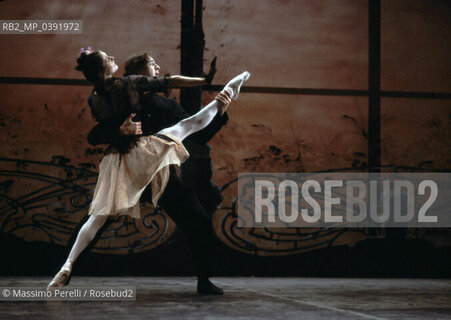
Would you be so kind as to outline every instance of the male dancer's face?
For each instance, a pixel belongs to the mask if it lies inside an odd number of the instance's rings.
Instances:
[[[144,69],[140,74],[151,77],[158,76],[159,74],[160,66],[156,64],[155,60],[151,57],[149,57],[150,59],[148,63]]]

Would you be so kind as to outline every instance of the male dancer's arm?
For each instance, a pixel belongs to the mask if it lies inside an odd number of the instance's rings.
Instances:
[[[207,84],[206,79],[203,77],[189,77],[178,75],[172,75],[174,76],[169,76],[166,78],[167,84],[168,87],[173,88],[192,87],[201,86]]]
[[[171,87],[192,87],[204,85],[206,84],[209,85],[211,84],[216,72],[216,63],[217,57],[214,57],[210,64],[210,69],[208,74],[204,74],[204,77],[188,77],[179,75],[169,76],[169,81],[168,85]]]
[[[141,134],[141,123],[132,121],[131,119],[127,119],[121,126],[121,130],[117,131],[118,125],[115,121],[101,121],[92,129],[88,135],[88,141],[91,145],[108,144],[118,135],[132,135]],[[168,84],[167,77],[150,77],[137,75],[127,76],[126,83],[129,96],[132,96],[131,103],[138,103],[140,97],[135,93],[139,92],[144,95],[156,92],[163,92],[166,88]],[[226,123],[228,119],[227,113],[222,116],[218,114],[212,122],[204,129],[192,135],[188,141],[194,142],[198,144],[206,144]],[[185,118],[190,116],[183,107],[173,100],[166,98],[161,99],[167,99],[163,109],[168,126],[176,123]],[[184,81],[185,85],[191,81],[191,84],[206,80],[203,78],[193,78],[178,76],[173,76],[179,81]],[[108,109],[109,102],[102,96],[96,96],[95,101],[97,105],[105,107],[100,109]],[[93,112],[94,118],[98,119]]]

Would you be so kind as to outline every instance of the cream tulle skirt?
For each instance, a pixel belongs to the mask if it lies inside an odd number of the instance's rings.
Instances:
[[[124,155],[117,153],[106,155],[102,160],[99,166],[99,175],[92,202],[89,211],[89,215],[128,215],[134,218],[140,218],[140,198],[142,193],[148,184],[151,183],[152,193],[152,202],[154,207],[163,193],[169,178],[169,165],[174,164],[180,166],[189,156],[189,154],[179,139],[169,135],[165,135],[174,141],[170,141],[154,136],[141,137],[137,143],[137,147],[132,148],[130,152]]]

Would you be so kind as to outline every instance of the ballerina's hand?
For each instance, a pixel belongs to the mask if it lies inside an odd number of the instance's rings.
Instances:
[[[131,119],[137,115],[134,113],[129,115],[129,116],[120,127],[120,132],[124,135],[141,135],[142,133],[141,126],[141,121],[135,122]]]

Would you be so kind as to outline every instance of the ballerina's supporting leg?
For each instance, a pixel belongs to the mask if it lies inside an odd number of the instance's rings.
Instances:
[[[106,216],[97,216],[91,215],[84,225],[83,225],[78,234],[75,242],[65,263],[57,274],[50,283],[46,289],[51,289],[61,287],[68,284],[73,264],[80,254],[89,244],[94,238],[97,233],[100,229],[105,223],[108,217]]]
[[[207,126],[213,119],[216,115],[219,109],[219,104],[216,99],[209,104],[198,112],[192,116],[182,120],[172,127],[166,128],[157,133],[162,134],[169,134],[176,137],[182,141],[188,136],[196,132],[201,130]],[[240,89],[243,83],[249,79],[250,75],[247,71],[232,79],[224,88],[224,90],[230,91],[232,99],[236,100],[238,97]]]

